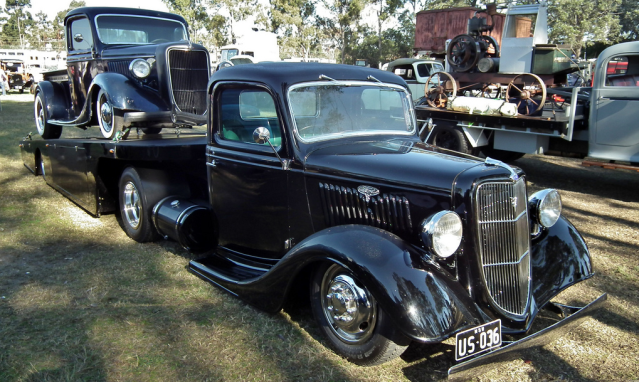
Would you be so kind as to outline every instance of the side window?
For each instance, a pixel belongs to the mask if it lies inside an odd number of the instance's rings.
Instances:
[[[220,133],[221,139],[240,142],[257,145],[253,138],[253,133],[257,127],[263,127],[269,130],[271,143],[276,147],[281,145],[282,135],[278,117],[274,101],[270,94],[266,91],[259,89],[248,89],[229,88],[221,90],[219,97],[220,111],[219,119]]]
[[[84,18],[72,20],[69,30],[71,37],[71,50],[77,51],[90,50],[93,45],[93,39],[89,19]]]
[[[611,58],[606,67],[606,78],[605,85],[618,87],[621,86],[639,86],[639,55],[637,56],[619,56]]]

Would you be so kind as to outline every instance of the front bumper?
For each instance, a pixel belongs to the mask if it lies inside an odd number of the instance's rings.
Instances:
[[[520,340],[512,342],[507,345],[493,351],[453,366],[448,371],[449,380],[463,380],[481,374],[491,368],[491,363],[507,361],[519,358],[530,348],[542,346],[547,344],[562,336],[569,331],[582,323],[584,319],[591,315],[604,304],[607,299],[607,295],[605,293],[587,305],[581,308],[569,307],[557,304],[553,306],[560,310],[565,316],[562,320],[542,330]]]

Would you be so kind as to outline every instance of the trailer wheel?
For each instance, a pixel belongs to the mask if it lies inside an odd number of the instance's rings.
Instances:
[[[410,340],[398,331],[363,284],[357,280],[351,272],[340,265],[327,263],[317,270],[313,279],[311,289],[311,299],[312,309],[316,320],[321,330],[337,353],[345,357],[351,362],[364,366],[371,366],[387,362],[401,355],[409,344]]]
[[[151,219],[153,206],[148,204],[143,183],[138,173],[135,168],[129,167],[123,173],[120,179],[119,186],[119,195],[120,209],[123,227],[128,236],[138,242],[145,242],[152,241],[158,237]]]
[[[108,99],[108,95],[104,89],[101,89],[98,95],[96,105],[96,113],[101,133],[106,139],[113,139],[117,133],[117,132],[121,130],[122,126],[120,119],[116,117],[114,108]]]
[[[471,154],[471,148],[467,140],[463,131],[457,127],[436,126],[430,136],[428,143],[435,145],[435,146],[451,150],[466,154]]]
[[[56,139],[60,137],[62,132],[62,127],[48,123],[48,114],[46,101],[42,93],[38,92],[35,97],[34,106],[34,110],[35,122],[38,133],[45,139]]]

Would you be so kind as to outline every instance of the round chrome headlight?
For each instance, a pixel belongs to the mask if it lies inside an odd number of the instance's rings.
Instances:
[[[151,64],[143,59],[136,59],[131,62],[129,66],[129,70],[133,73],[134,76],[141,79],[149,76],[151,72]]]
[[[424,244],[439,257],[446,258],[452,255],[459,247],[462,237],[462,225],[461,218],[455,212],[449,211],[442,211],[424,220],[422,224],[422,230],[421,234]]]
[[[539,224],[544,227],[549,228],[555,224],[561,215],[562,205],[561,198],[556,189],[547,189],[534,193],[529,199],[529,209],[531,214],[535,219],[537,224]]]

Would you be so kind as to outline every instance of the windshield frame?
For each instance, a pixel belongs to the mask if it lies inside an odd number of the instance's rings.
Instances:
[[[360,81],[354,80],[333,80],[329,81],[312,81],[295,84],[289,87],[286,94],[287,101],[295,138],[306,144],[311,143],[338,139],[350,137],[356,137],[380,135],[391,136],[399,135],[402,136],[414,136],[417,130],[417,123],[412,98],[410,92],[404,87],[400,85],[389,83]],[[408,106],[408,111],[410,115],[412,126],[412,131],[384,130],[378,130],[350,131],[322,135],[317,137],[309,138],[303,138],[299,133],[296,119],[291,100],[291,93],[296,89],[308,87],[316,87],[319,86],[345,86],[349,87],[356,86],[364,86],[371,87],[388,88],[402,92]]]
[[[104,41],[101,35],[99,26],[98,22],[98,18],[105,16],[110,17],[117,17],[140,18],[158,20],[173,22],[182,26],[183,30],[183,34],[186,38],[186,40],[180,40],[183,41],[190,41],[190,36],[188,32],[188,29],[184,23],[180,21],[169,18],[161,17],[139,15],[127,14],[109,14],[105,13],[94,16],[94,25],[97,36],[100,42],[105,45],[153,45],[149,42],[143,43],[129,42],[125,42],[109,43]]]

